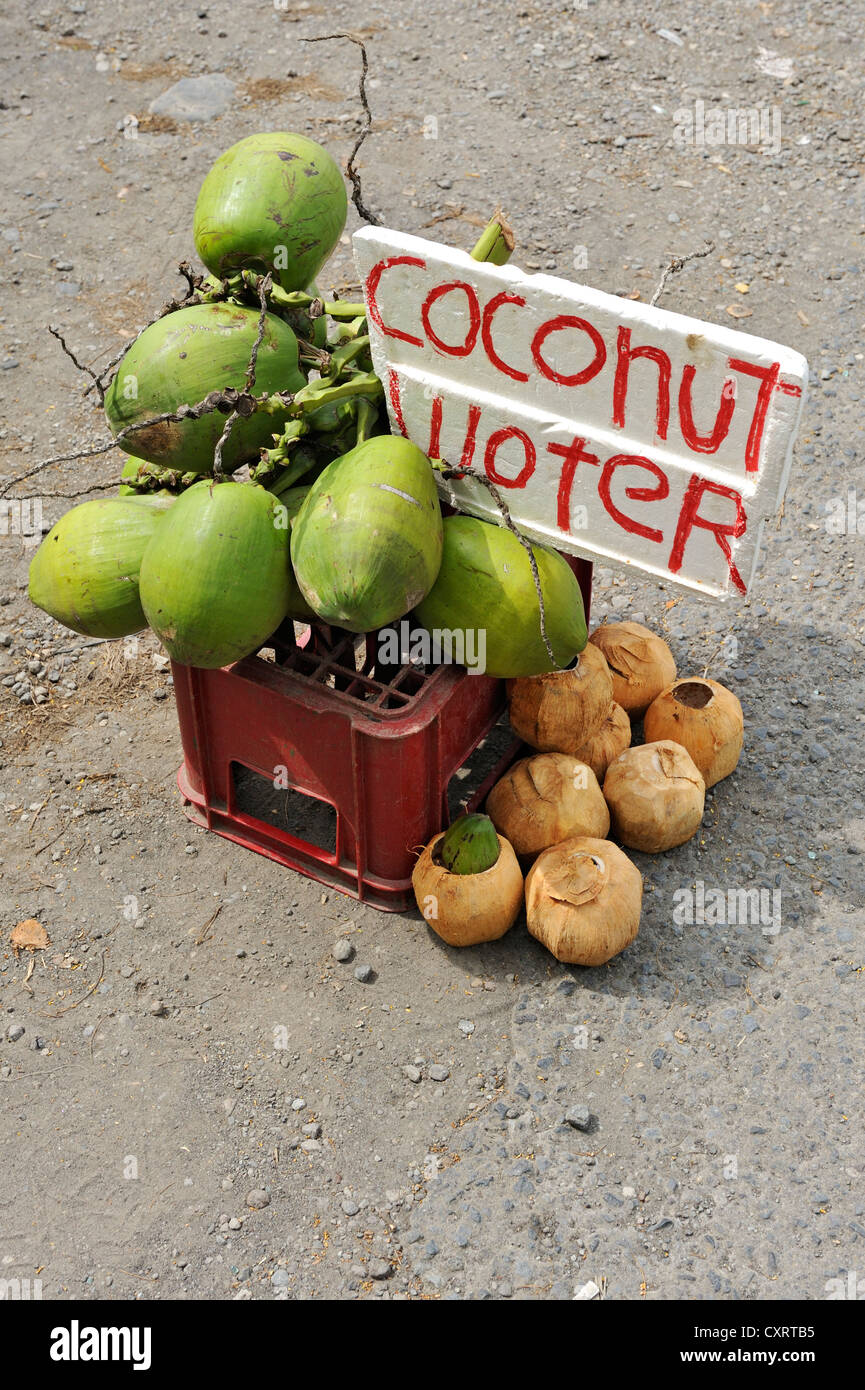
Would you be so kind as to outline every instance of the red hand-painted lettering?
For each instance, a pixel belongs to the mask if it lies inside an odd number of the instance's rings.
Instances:
[[[667,436],[670,408],[671,361],[667,353],[660,349],[645,345],[631,348],[631,328],[620,326],[617,337],[617,362],[613,390],[613,424],[622,429],[625,425],[625,409],[629,378],[630,361],[640,358],[651,360],[658,368],[659,378],[656,411],[656,436],[665,441]]]
[[[464,282],[455,281],[438,285],[430,291],[422,306],[421,315],[423,326],[428,338],[439,352],[453,357],[465,357],[470,355],[476,344],[481,324],[481,312],[477,295],[472,286]],[[464,292],[467,298],[469,314],[469,324],[464,341],[457,345],[445,343],[432,328],[430,320],[430,311],[434,303],[456,289]]]
[[[483,314],[481,337],[488,359],[499,371],[516,381],[525,382],[529,380],[528,374],[509,365],[496,352],[492,340],[492,324],[495,314],[502,305],[509,304],[519,307],[526,306],[523,296],[502,292],[493,297],[485,307]]]
[[[660,501],[669,495],[669,481],[661,466],[642,456],[619,454],[609,458],[604,466],[598,486],[598,493],[608,514],[629,534],[639,535],[656,542],[663,542],[663,532],[637,521],[623,512],[613,503],[611,495],[611,482],[616,469],[620,467],[640,467],[651,473],[657,482],[655,487],[626,487],[625,496],[632,501]]]
[[[668,567],[676,575],[682,567],[686,543],[694,527],[709,531],[713,534],[727,561],[730,577],[737,590],[744,594],[747,590],[739,572],[733,561],[730,538],[737,539],[746,531],[747,519],[742,498],[736,490],[694,474],[691,478],[683,500]],[[732,500],[736,509],[736,521],[731,523],[714,522],[699,516],[699,507],[703,496],[706,492]]]
[[[378,262],[371,270],[366,280],[365,291],[368,315],[375,326],[385,335],[405,341],[419,347],[423,346],[422,339],[384,324],[376,299],[379,283],[385,271],[397,265],[411,265],[426,269],[426,263],[424,259],[408,256],[396,256]]]
[[[547,445],[547,451],[561,457],[563,461],[557,497],[557,525],[564,532],[570,532],[570,507],[572,487],[577,467],[580,462],[599,465],[598,456],[585,450],[585,439],[576,436],[570,445],[551,443]]]
[[[745,459],[747,472],[754,472],[758,470],[760,448],[767,415],[773,392],[777,388],[780,374],[780,364],[776,362],[766,367],[761,367],[740,359],[730,358],[727,365],[731,369],[753,377],[759,380],[760,384],[747,442]]]
[[[531,345],[532,357],[541,374],[549,380],[562,385],[573,386],[585,384],[596,376],[602,369],[606,361],[606,347],[602,336],[598,330],[586,320],[572,315],[559,315],[541,325],[535,334]],[[568,328],[576,328],[586,333],[594,348],[594,357],[587,367],[574,374],[564,374],[551,367],[542,355],[541,349],[549,336]]]
[[[508,426],[494,431],[490,436],[486,447],[484,463],[486,474],[493,483],[509,488],[523,488],[535,469],[536,463],[536,450],[530,436],[524,431],[514,426]],[[506,440],[511,438],[520,439],[525,452],[525,462],[517,477],[512,479],[500,475],[496,469],[495,462],[498,449]]]
[[[736,384],[734,379],[727,378],[722,389],[721,400],[713,429],[709,435],[701,435],[697,432],[693,417],[692,387],[697,368],[689,364],[684,367],[678,398],[679,421],[683,438],[693,452],[709,454],[715,453],[728,434],[736,403]]]

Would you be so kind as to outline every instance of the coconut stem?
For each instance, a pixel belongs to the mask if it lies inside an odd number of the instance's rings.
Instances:
[[[320,406],[356,396],[369,399],[373,401],[383,396],[383,387],[379,378],[373,373],[359,372],[347,380],[334,385],[329,378],[322,378],[318,381],[310,383],[289,399],[289,408],[293,414],[307,413],[319,408]]]
[[[501,266],[508,261],[515,247],[515,238],[513,230],[501,211],[498,207],[492,218],[469,254],[476,260]]]
[[[349,320],[366,315],[366,304],[344,300],[327,301],[303,291],[289,292],[274,284],[269,293],[269,297],[273,306],[280,309],[307,309],[315,303],[321,304],[323,313],[336,320]]]
[[[365,442],[371,435],[371,431],[378,418],[378,409],[368,397],[362,397],[358,400],[357,413],[357,425],[355,443],[355,447]]]

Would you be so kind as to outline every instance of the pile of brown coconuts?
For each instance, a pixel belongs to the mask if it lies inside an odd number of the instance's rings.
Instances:
[[[736,695],[716,681],[699,676],[679,678],[668,643],[642,625],[625,620],[600,625],[571,670],[508,681],[509,716],[514,731],[535,753],[514,763],[489,793],[485,809],[497,832],[502,850],[496,863],[485,871],[466,875],[447,873],[427,850],[418,862],[413,880],[417,903],[429,924],[449,945],[464,946],[498,939],[511,928],[525,903],[529,931],[562,962],[596,967],[624,950],[636,938],[641,917],[642,874],[621,848],[659,854],[689,841],[702,823],[706,790],[735,770],[743,745],[743,711]],[[632,726],[643,720],[644,743],[632,747]]]

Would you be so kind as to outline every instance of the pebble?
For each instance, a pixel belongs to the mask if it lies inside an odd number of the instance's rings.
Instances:
[[[587,1301],[592,1300],[598,1296],[600,1290],[597,1284],[590,1280],[586,1284],[576,1287],[574,1294],[574,1301]]]
[[[307,1138],[316,1140],[320,1138],[322,1133],[322,1127],[320,1123],[314,1122],[306,1124],[302,1128],[302,1132]]]
[[[13,1024],[8,1027],[7,1032],[7,1039],[11,1042],[16,1042],[23,1036],[26,1030],[24,1026],[19,1024]]]
[[[463,1034],[465,1036],[470,1036],[475,1030],[475,1024],[473,1021],[465,1019],[461,1019],[458,1024],[459,1029]]]
[[[588,1106],[581,1104],[574,1104],[568,1110],[565,1115],[565,1122],[572,1127],[581,1131],[586,1131],[590,1128],[591,1120],[591,1114]]]
[[[263,1189],[252,1189],[246,1195],[245,1204],[252,1209],[261,1209],[270,1204],[271,1198]]]
[[[353,1199],[345,1199],[341,1204],[341,1208],[345,1215],[349,1217],[355,1216],[360,1210],[359,1206]]]
[[[370,982],[373,979],[374,973],[372,966],[368,964],[359,964],[354,971],[354,975],[357,980],[364,983]]]
[[[435,1064],[429,1068],[429,1075],[432,1080],[438,1082],[442,1082],[448,1079],[450,1075],[449,1069],[445,1065]]]
[[[367,1267],[367,1275],[374,1280],[382,1280],[388,1278],[393,1272],[391,1265],[386,1261],[382,1259],[375,1259],[370,1261]]]
[[[416,1083],[421,1081],[422,1074],[419,1068],[413,1065],[407,1065],[402,1068],[403,1075],[411,1082]]]
[[[273,1273],[271,1280],[271,1286],[279,1288],[284,1288],[288,1286],[290,1281],[290,1277],[287,1271],[283,1268],[277,1268]]]
[[[168,1011],[166,1005],[162,1000],[156,999],[149,1005],[149,1013],[155,1017],[162,1017],[166,1015]]]
[[[354,946],[347,939],[343,938],[335,942],[331,953],[334,959],[340,962],[346,962],[351,960],[355,953]]]
[[[235,85],[224,73],[211,73],[200,77],[182,78],[150,103],[150,112],[177,120],[189,122],[210,120],[224,113],[230,104],[235,92]]]

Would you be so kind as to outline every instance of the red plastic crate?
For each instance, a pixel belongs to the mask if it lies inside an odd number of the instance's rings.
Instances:
[[[269,641],[275,660],[257,654],[217,671],[171,664],[184,758],[177,777],[188,817],[196,823],[380,909],[400,911],[413,904],[411,874],[419,849],[449,821],[448,784],[497,722],[506,704],[504,682],[445,664],[427,671],[411,665],[375,669],[376,636],[366,638],[315,625],[305,645],[297,644],[289,622]],[[269,786],[272,799],[277,768],[290,789],[330,809],[335,822],[335,846],[322,846],[241,807],[237,783],[252,773]],[[518,754],[522,745],[515,739],[465,805],[469,811],[481,804],[491,786]],[[592,566],[579,561],[575,566],[588,612]]]

